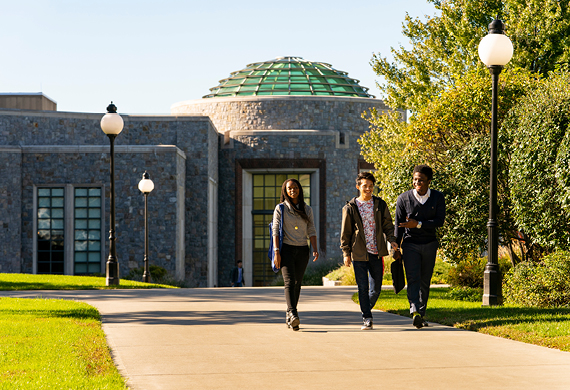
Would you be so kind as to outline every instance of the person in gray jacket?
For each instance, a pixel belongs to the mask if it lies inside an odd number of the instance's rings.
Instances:
[[[359,196],[352,199],[343,207],[342,214],[341,235],[340,240],[344,263],[348,267],[353,264],[358,289],[358,293],[363,322],[362,330],[371,330],[373,326],[373,319],[371,310],[376,303],[381,291],[384,267],[383,256],[389,255],[386,240],[390,241],[391,245],[394,250],[398,249],[394,232],[394,225],[389,211],[386,202],[380,198],[373,195],[375,177],[369,172],[360,172],[356,179],[356,187],[359,192]],[[396,258],[400,254],[394,251]]]
[[[283,241],[281,251],[279,247],[279,227],[281,219],[281,209],[277,204],[273,216],[272,233],[275,251],[274,261],[276,267],[281,269],[284,281],[286,304],[287,302],[286,325],[296,331],[299,330],[300,321],[297,309],[301,288],[302,279],[308,264],[310,249],[306,242],[309,238],[313,250],[314,262],[318,259],[317,239],[313,216],[312,208],[305,204],[302,187],[297,179],[287,179],[282,186],[280,202],[284,204],[283,221]]]

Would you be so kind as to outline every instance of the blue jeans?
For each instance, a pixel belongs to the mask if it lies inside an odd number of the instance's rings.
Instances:
[[[369,261],[354,261],[353,264],[356,280],[358,287],[358,293],[361,311],[363,318],[372,318],[371,308],[372,310],[377,301],[381,291],[384,267],[382,258],[377,255],[368,253]]]
[[[436,240],[426,244],[414,244],[405,242],[402,244],[403,256],[407,282],[407,294],[410,305],[410,313],[417,312],[423,316],[425,315],[429,296],[429,290],[439,244]]]

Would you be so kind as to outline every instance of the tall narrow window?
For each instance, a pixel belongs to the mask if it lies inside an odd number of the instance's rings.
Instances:
[[[37,229],[37,272],[40,274],[64,274],[64,188],[38,188]]]
[[[271,268],[267,255],[269,244],[271,237],[268,230],[268,225],[271,221],[273,216],[273,212],[280,199],[282,183],[289,178],[298,179],[302,186],[305,203],[310,205],[310,174],[296,174],[280,173],[278,174],[253,174],[253,208],[252,212],[253,222],[253,286],[264,286],[269,285],[275,280],[275,275]]]
[[[101,273],[101,188],[75,188],[74,195],[74,274],[88,274]]]

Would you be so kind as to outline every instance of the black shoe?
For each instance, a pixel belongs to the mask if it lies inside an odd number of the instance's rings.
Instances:
[[[292,315],[290,319],[290,325],[293,329],[295,331],[299,330],[300,321],[298,316]]]
[[[422,318],[422,327],[428,327],[429,325],[427,321]]]
[[[414,326],[419,329],[423,327],[423,323],[424,321],[421,315],[417,314],[418,315],[414,315],[413,320],[413,326]]]
[[[286,322],[287,328],[291,328],[290,319],[290,314],[288,311],[286,314]]]

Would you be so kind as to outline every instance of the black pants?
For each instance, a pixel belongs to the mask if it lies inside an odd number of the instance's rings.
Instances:
[[[297,305],[300,294],[303,276],[309,261],[309,246],[294,246],[283,243],[281,251],[281,269],[284,281],[286,304],[287,302],[287,311],[297,316]]]
[[[407,285],[407,293],[410,306],[410,314],[417,312],[423,316],[425,315],[429,296],[430,284],[436,259],[437,251],[439,244],[436,240],[426,244],[414,244],[405,242],[402,244],[403,254],[403,259],[406,273]]]

